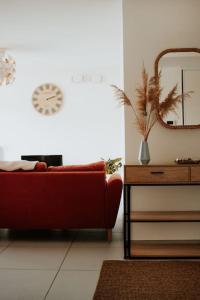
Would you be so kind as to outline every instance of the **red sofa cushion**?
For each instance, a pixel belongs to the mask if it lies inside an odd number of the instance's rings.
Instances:
[[[52,166],[48,167],[47,171],[52,172],[64,172],[85,171],[104,171],[105,169],[105,165],[104,161],[101,161],[92,163],[88,164],[78,165],[74,165],[56,166]]]
[[[37,162],[35,166],[35,169],[32,171],[42,172],[47,171],[47,164],[44,162]]]

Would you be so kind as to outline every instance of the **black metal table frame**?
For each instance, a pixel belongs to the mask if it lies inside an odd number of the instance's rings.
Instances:
[[[171,256],[173,257],[165,256],[156,256],[158,257],[146,256],[141,257],[139,256],[131,256],[131,220],[130,216],[131,210],[131,187],[136,186],[185,186],[200,185],[200,183],[166,183],[141,183],[135,184],[137,183],[130,183],[128,184],[124,184],[124,217],[123,215],[124,221],[123,219],[124,228],[123,233],[124,231],[124,259],[176,259],[191,259],[200,258],[200,256]],[[173,220],[166,220],[163,222],[176,222]],[[144,222],[142,223],[148,222],[146,221],[136,221],[139,222]],[[154,222],[161,222],[159,221],[152,221]],[[188,221],[183,221],[186,222]]]

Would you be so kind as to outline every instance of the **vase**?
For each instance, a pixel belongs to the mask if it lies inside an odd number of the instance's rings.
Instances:
[[[147,141],[142,140],[140,144],[139,153],[138,159],[141,165],[145,165],[149,163],[150,159],[150,157],[148,143]]]

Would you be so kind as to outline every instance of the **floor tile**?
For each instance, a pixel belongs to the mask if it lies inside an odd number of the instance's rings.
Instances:
[[[0,229],[0,240],[5,239],[9,238],[8,237],[9,230],[7,229]]]
[[[79,240],[77,239],[84,240],[94,240],[98,241],[103,240],[101,241],[106,241],[107,237],[107,235],[106,230],[98,229],[80,229],[77,233],[77,235],[75,239],[73,240]]]
[[[99,271],[60,271],[48,295],[46,299],[49,300],[92,300],[96,287],[99,276]]]
[[[0,248],[0,255],[4,252],[2,251],[6,251],[4,250],[8,247],[7,246],[3,246],[1,247]],[[0,300],[1,300],[1,299],[0,298]]]
[[[7,239],[8,239],[12,241],[61,241],[69,241],[73,240],[76,236],[77,235],[77,231],[73,230],[8,230],[6,235],[6,231],[3,236],[5,238],[7,235]]]
[[[0,270],[0,299],[3,300],[40,300],[44,299],[44,297],[55,275],[56,271],[26,270]]]
[[[77,235],[77,231],[71,230],[69,231],[65,230],[0,230],[0,247],[3,246],[11,245],[13,247],[68,247],[69,243],[74,240]]]
[[[70,250],[64,261],[64,262],[61,268],[63,270],[99,270],[101,267],[103,260],[111,259],[116,260],[120,259],[119,260],[123,259],[123,248],[112,247],[108,248],[104,247],[98,248],[86,247],[88,248],[83,248],[79,247],[81,248],[70,248]]]
[[[0,229],[0,247],[4,247],[9,245],[10,243],[10,241],[8,237],[8,230]]]
[[[118,217],[116,221],[115,227],[113,228],[113,232],[118,232],[122,233],[123,231],[123,216],[122,215],[118,216]]]
[[[0,247],[7,247],[10,243],[10,241],[2,240],[0,240]]]
[[[2,238],[4,239],[0,239],[0,254],[10,245],[10,241],[6,239]]]
[[[38,240],[32,241],[26,241],[20,240],[22,241],[13,241],[10,243],[10,247],[18,247],[25,248],[23,247],[36,248],[68,248],[71,244],[71,242],[65,241],[67,242],[61,241],[42,241]]]
[[[58,269],[66,253],[67,249],[62,247],[63,248],[58,248],[52,247],[54,248],[30,247],[9,247],[0,254],[0,269],[4,268],[17,269]]]
[[[79,247],[83,248],[88,247],[108,247],[106,248],[113,247],[119,247],[123,248],[123,234],[121,233],[113,233],[112,236],[112,240],[113,241],[109,242],[105,239],[105,236],[102,237],[98,232],[95,233],[87,231],[88,232],[80,232],[72,244],[72,248],[76,248]]]

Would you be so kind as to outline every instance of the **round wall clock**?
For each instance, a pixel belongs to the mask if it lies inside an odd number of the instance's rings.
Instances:
[[[34,107],[37,111],[38,112],[44,115],[51,115],[59,111],[62,106],[63,102],[63,95],[60,89],[60,88],[53,84],[47,83],[45,83],[36,88],[33,93],[32,98],[32,103]]]

